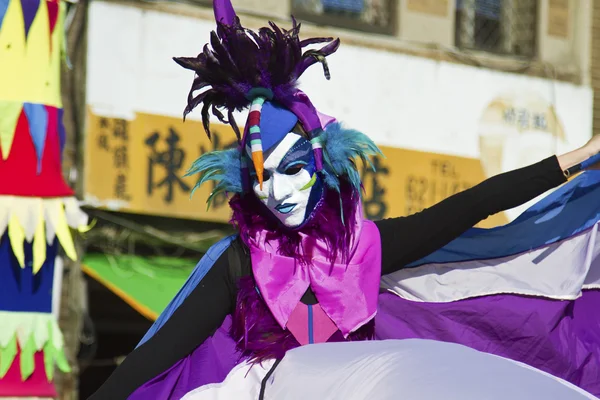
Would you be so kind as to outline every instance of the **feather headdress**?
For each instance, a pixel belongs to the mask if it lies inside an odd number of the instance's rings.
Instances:
[[[178,57],[174,59],[179,65],[196,73],[184,112],[184,117],[201,104],[203,125],[210,139],[210,112],[222,122],[230,124],[235,132],[241,146],[251,146],[254,166],[257,171],[262,170],[262,148],[260,144],[260,107],[264,101],[275,101],[294,113],[308,134],[314,149],[317,171],[322,169],[322,154],[320,134],[323,130],[319,114],[306,95],[297,88],[297,80],[310,66],[318,62],[322,64],[326,78],[330,77],[326,57],[335,52],[339,46],[339,39],[327,38],[312,38],[303,40],[299,38],[300,25],[294,19],[292,29],[285,30],[272,23],[256,32],[243,28],[229,0],[214,0],[214,7],[217,29],[211,33],[210,42],[197,57]],[[243,138],[233,116],[235,110],[240,111],[252,106]],[[308,45],[327,43],[319,49],[305,49]]]
[[[291,30],[280,29],[274,22],[256,32],[243,27],[229,0],[213,0],[217,29],[211,33],[210,42],[197,57],[179,57],[173,59],[180,65],[195,72],[195,76],[184,112],[184,117],[201,104],[204,129],[210,139],[210,113],[216,116],[221,122],[230,124],[237,136],[239,148],[204,154],[193,165],[187,175],[200,174],[196,187],[208,181],[216,182],[208,202],[217,194],[224,192],[233,193],[242,193],[249,190],[249,180],[248,161],[244,149],[250,149],[257,178],[261,178],[262,161],[261,112],[265,101],[276,102],[295,115],[312,144],[315,156],[315,166],[321,175],[326,187],[340,193],[341,179],[347,180],[356,192],[360,192],[360,177],[354,159],[360,158],[368,164],[370,155],[380,154],[379,149],[368,137],[357,131],[344,128],[332,118],[319,113],[312,104],[307,95],[297,88],[297,82],[306,69],[318,62],[322,64],[326,78],[331,78],[325,58],[337,50],[340,43],[338,39],[320,37],[299,40],[300,25],[294,19]],[[243,137],[233,117],[233,111],[241,111],[250,108]],[[320,49],[306,49],[307,46],[325,44]]]

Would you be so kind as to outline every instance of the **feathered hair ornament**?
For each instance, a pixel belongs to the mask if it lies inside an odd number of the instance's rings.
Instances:
[[[315,153],[316,168],[319,172],[323,167],[322,145],[319,136],[323,129],[318,113],[306,95],[296,87],[298,78],[312,65],[318,62],[322,64],[326,78],[330,77],[326,57],[339,49],[339,39],[327,38],[312,38],[303,40],[299,38],[300,25],[294,19],[292,29],[285,30],[272,23],[256,32],[243,27],[229,0],[213,0],[217,30],[211,33],[210,42],[197,57],[178,57],[174,59],[179,65],[196,73],[184,112],[184,117],[199,105],[203,104],[201,113],[205,131],[210,139],[210,112],[222,122],[231,125],[241,146],[251,145],[253,162],[260,184],[263,158],[260,142],[260,107],[264,101],[273,100],[284,106],[296,115],[309,136]],[[252,106],[245,132],[242,138],[233,116],[233,110],[240,111]],[[310,49],[303,51],[306,46],[327,43],[318,50]]]
[[[298,79],[313,64],[321,62],[326,79],[331,79],[326,57],[337,51],[340,43],[338,39],[320,37],[299,40],[300,24],[293,19],[292,30],[282,29],[272,22],[255,32],[243,27],[229,0],[213,0],[217,29],[211,33],[210,42],[197,57],[178,57],[173,59],[182,67],[194,71],[196,75],[189,93],[184,113],[184,117],[201,104],[204,128],[210,140],[210,112],[223,123],[230,124],[237,136],[239,148],[204,154],[193,165],[187,175],[200,174],[196,187],[208,181],[215,181],[216,185],[209,199],[222,192],[243,193],[250,190],[249,161],[244,149],[249,147],[257,178],[262,185],[263,160],[261,130],[260,126],[262,107],[265,101],[274,101],[283,106],[297,117],[313,148],[316,168],[328,188],[340,193],[340,179],[345,177],[356,191],[360,192],[360,177],[354,159],[359,158],[369,165],[368,156],[381,153],[375,144],[365,135],[357,131],[345,129],[332,118],[325,117],[316,110],[306,94],[297,88]],[[234,119],[233,112],[250,108],[243,137]],[[306,49],[306,46],[324,44],[320,49]]]

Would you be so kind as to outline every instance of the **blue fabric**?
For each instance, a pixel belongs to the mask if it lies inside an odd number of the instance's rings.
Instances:
[[[47,132],[48,117],[46,107],[42,104],[24,103],[23,106],[28,121],[30,133],[36,151],[38,166],[37,173],[41,173],[42,160],[43,156]]]
[[[40,271],[34,275],[32,268],[32,244],[24,243],[25,259],[25,267],[22,269],[13,253],[7,233],[0,238],[0,310],[16,312],[35,312],[52,313],[52,293],[54,278],[54,267],[57,250],[56,239],[51,246],[47,246],[47,257]]]
[[[266,152],[281,141],[294,127],[298,121],[298,117],[290,111],[278,105],[267,101],[263,104],[260,123],[262,147],[264,152]]]
[[[430,263],[444,263],[484,259],[490,259],[514,255],[568,238],[592,227],[600,218],[600,171],[588,170],[535,204],[512,222],[506,225],[489,229],[473,228],[441,249],[410,265],[412,267]]]
[[[212,267],[218,259],[229,247],[232,241],[236,239],[238,234],[227,237],[214,244],[201,259],[196,266],[183,286],[177,294],[147,332],[138,345],[138,347],[147,341],[162,327],[196,287]]]
[[[9,0],[0,0],[0,29],[1,29],[4,17],[8,8]]]
[[[308,337],[309,344],[313,344],[314,343],[313,320],[313,306],[311,305],[307,305],[308,309],[308,333],[309,339]]]

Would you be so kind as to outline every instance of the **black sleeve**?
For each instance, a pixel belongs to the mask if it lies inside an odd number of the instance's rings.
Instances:
[[[233,312],[237,287],[230,274],[229,260],[231,249],[223,253],[199,284],[160,330],[148,341],[130,353],[123,362],[100,388],[91,396],[89,400],[125,400],[140,386],[165,371],[200,345],[220,327],[226,316]]]
[[[437,204],[418,213],[405,217],[386,219],[375,222],[381,234],[382,252],[382,274],[391,273],[439,249],[490,215],[518,206],[563,183],[566,179],[556,157],[554,156],[533,165],[498,175],[488,179],[476,186],[448,198]]]

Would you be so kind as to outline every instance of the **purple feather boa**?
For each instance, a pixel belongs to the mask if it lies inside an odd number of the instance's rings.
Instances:
[[[352,187],[347,181],[342,180],[339,193],[330,189],[326,189],[323,197],[316,206],[307,220],[301,227],[294,229],[287,228],[276,219],[253,194],[237,195],[231,198],[230,205],[233,212],[231,223],[236,227],[244,244],[249,247],[250,238],[256,237],[259,232],[267,231],[270,238],[279,240],[280,246],[277,252],[281,255],[294,258],[308,264],[311,260],[301,252],[301,233],[322,241],[326,243],[329,251],[328,258],[332,263],[338,260],[343,263],[350,259],[351,245],[354,235],[352,224],[345,225],[343,221],[354,221],[360,196],[359,192]],[[341,215],[340,202],[343,213]]]
[[[285,227],[274,217],[254,195],[250,194],[244,196],[236,195],[229,201],[233,212],[232,223],[237,229],[244,244],[248,247],[250,238],[265,230],[280,242],[278,253],[284,256],[295,258],[305,263],[311,262],[301,251],[301,233],[314,237],[327,243],[329,251],[328,258],[332,263],[337,260],[344,262],[350,259],[351,245],[354,238],[353,224],[344,225],[344,221],[353,221],[356,216],[360,194],[349,182],[342,180],[340,193],[330,189],[325,189],[325,194],[308,219],[300,228],[293,230]],[[254,278],[251,276],[240,278],[236,308],[234,313],[231,334],[243,359],[259,362],[269,359],[283,357],[287,351],[300,345],[290,332],[281,328],[256,289]],[[362,340],[371,340],[374,336],[374,319],[350,335],[347,340],[353,341]],[[330,341],[344,341],[343,335],[339,331],[331,337]],[[340,202],[343,213],[343,219],[340,210]]]

